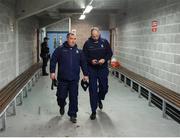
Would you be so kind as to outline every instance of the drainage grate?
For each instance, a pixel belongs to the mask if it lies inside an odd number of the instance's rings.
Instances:
[[[148,99],[148,95],[149,93],[146,89],[141,87],[141,94],[144,98]]]
[[[139,85],[137,83],[133,82],[132,86],[133,84],[132,89],[134,89],[137,93],[138,91],[138,89]]]
[[[126,85],[131,86],[131,80],[127,78],[125,79],[127,79],[126,84]]]
[[[125,76],[121,74],[121,78],[120,78],[122,82],[125,82]]]
[[[175,108],[168,104],[166,106],[166,114],[167,114],[180,124],[180,111],[179,111]]]
[[[157,106],[160,110],[162,110],[162,106],[163,102],[162,99],[161,99],[153,94],[152,95],[152,100],[151,100],[153,104]]]

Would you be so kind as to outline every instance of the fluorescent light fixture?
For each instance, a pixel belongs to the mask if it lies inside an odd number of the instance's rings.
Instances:
[[[79,17],[79,20],[84,20],[86,16],[83,14]]]
[[[89,5],[87,6],[86,7],[83,13],[84,14],[90,13],[93,8],[93,6]]]

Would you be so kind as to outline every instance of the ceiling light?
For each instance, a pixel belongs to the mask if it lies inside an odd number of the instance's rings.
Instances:
[[[84,20],[86,16],[83,14],[79,17],[79,20]]]
[[[85,9],[83,13],[84,14],[90,13],[93,8],[93,6],[89,5],[85,8]]]

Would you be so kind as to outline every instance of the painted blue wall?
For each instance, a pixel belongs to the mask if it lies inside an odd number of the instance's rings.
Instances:
[[[48,45],[49,49],[50,47],[50,53],[52,56],[52,54],[57,47],[63,44],[66,40],[66,36],[68,32],[47,32],[47,37],[49,38]],[[61,38],[61,42],[60,40]]]

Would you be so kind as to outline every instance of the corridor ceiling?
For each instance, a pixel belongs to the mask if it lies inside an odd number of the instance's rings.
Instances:
[[[60,19],[63,17],[79,17],[83,12],[83,11],[88,4],[89,4],[90,0],[71,0],[69,1],[64,3],[56,7],[49,9],[37,14],[36,16],[40,19],[50,18],[53,19]],[[106,15],[114,13],[119,13],[123,12],[127,5],[127,0],[95,0],[92,2],[92,6],[94,7],[91,13],[89,14],[98,14],[96,15],[106,14]]]

